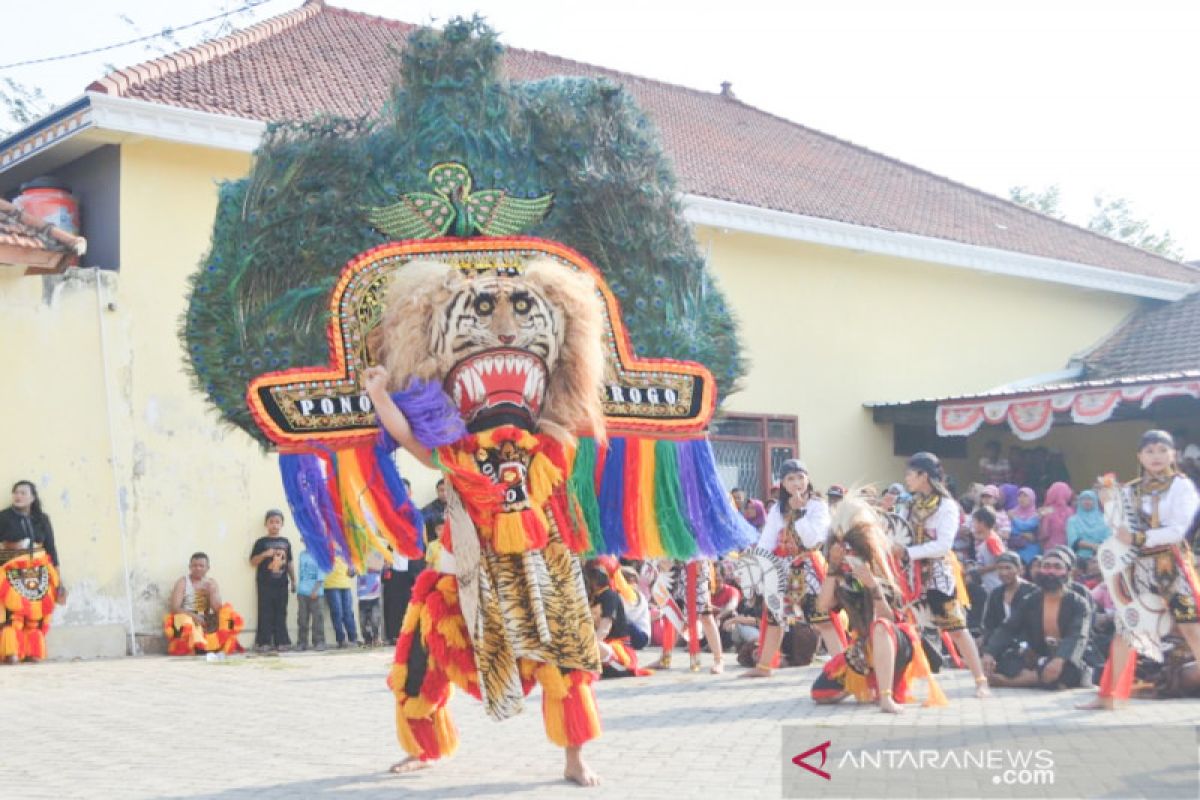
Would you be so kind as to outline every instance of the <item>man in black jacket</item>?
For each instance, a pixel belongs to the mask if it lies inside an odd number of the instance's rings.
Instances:
[[[1091,632],[1091,605],[1076,593],[1066,588],[1074,558],[1066,549],[1055,549],[1046,554],[1037,577],[1038,589],[1014,608],[1008,618],[990,637],[985,647],[984,666],[992,686],[1037,687],[1053,690],[1078,687],[1082,681],[1085,668],[1084,659]]]
[[[1006,551],[997,556],[996,562],[997,568],[996,573],[1002,583],[989,593],[984,607],[980,645],[981,650],[991,636],[1004,622],[1015,608],[1030,595],[1035,592],[1036,587],[1021,577],[1022,564],[1018,555],[1011,551]]]

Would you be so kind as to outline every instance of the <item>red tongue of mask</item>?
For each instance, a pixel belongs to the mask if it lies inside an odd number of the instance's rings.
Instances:
[[[444,387],[467,424],[468,431],[475,432],[504,424],[512,424],[531,431],[542,407],[548,374],[545,364],[540,357],[527,351],[510,348],[495,348],[472,355],[457,364],[446,377]]]

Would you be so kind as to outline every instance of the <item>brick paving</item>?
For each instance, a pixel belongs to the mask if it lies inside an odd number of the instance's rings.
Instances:
[[[561,781],[561,752],[543,738],[539,699],[535,694],[525,714],[501,724],[488,720],[477,702],[459,693],[452,704],[463,742],[455,758],[434,769],[407,776],[389,776],[386,767],[403,756],[394,739],[392,701],[384,682],[391,652],[384,650],[235,658],[223,663],[156,657],[0,667],[0,704],[5,716],[1,796],[19,798],[267,798],[282,797],[411,798],[561,797],[579,791]],[[816,707],[807,696],[817,667],[781,671],[771,680],[736,680],[737,668],[720,677],[678,669],[649,677],[597,683],[605,735],[586,749],[589,761],[605,782],[588,797],[780,798],[781,794],[781,725],[798,724],[831,731],[839,725],[924,726],[983,723],[1001,740],[1004,727],[1032,724],[1054,727],[1156,723],[1194,724],[1200,717],[1200,701],[1138,701],[1120,715],[1089,714],[1072,709],[1087,692],[1048,693],[1001,689],[991,701],[974,700],[969,673],[954,671],[941,677],[952,704],[942,709],[909,708],[899,717],[884,716],[869,706]]]

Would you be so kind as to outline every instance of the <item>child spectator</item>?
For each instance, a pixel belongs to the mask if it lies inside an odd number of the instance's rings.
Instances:
[[[330,610],[331,620],[338,648],[346,648],[357,644],[357,632],[351,596],[352,579],[358,574],[349,566],[340,554],[335,557],[333,567],[324,582],[325,598]]]
[[[650,641],[651,618],[648,600],[639,587],[637,573],[632,567],[624,566],[620,568],[623,576],[630,587],[636,594],[636,601],[631,603],[622,598],[628,626],[628,631],[631,647],[636,650],[640,650],[646,647]]]
[[[265,513],[264,523],[267,533],[255,541],[250,557],[250,563],[256,570],[256,580],[258,599],[258,614],[255,647],[256,652],[287,651],[291,644],[286,625],[287,605],[289,585],[294,592],[296,584],[294,561],[290,541],[281,535],[284,522],[284,514],[275,508]]]
[[[298,650],[309,650],[310,642],[313,649],[320,651],[325,649],[323,601],[326,573],[320,569],[315,558],[306,547],[300,554],[298,560],[298,582],[297,587],[298,609]]]
[[[381,631],[381,595],[382,591],[381,574],[384,563],[382,555],[373,550],[366,558],[366,571],[358,576],[357,588],[359,617],[365,646],[376,646],[380,643]]]

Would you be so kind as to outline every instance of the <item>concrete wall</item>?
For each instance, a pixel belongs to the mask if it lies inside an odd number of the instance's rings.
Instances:
[[[726,407],[733,412],[798,415],[800,452],[820,485],[897,479],[902,461],[892,454],[891,426],[875,425],[862,403],[936,397],[990,388],[1013,380],[1064,368],[1070,356],[1103,337],[1138,304],[1133,298],[761,236],[701,228],[696,235],[740,319],[745,347],[752,363],[743,391],[733,396]]]

